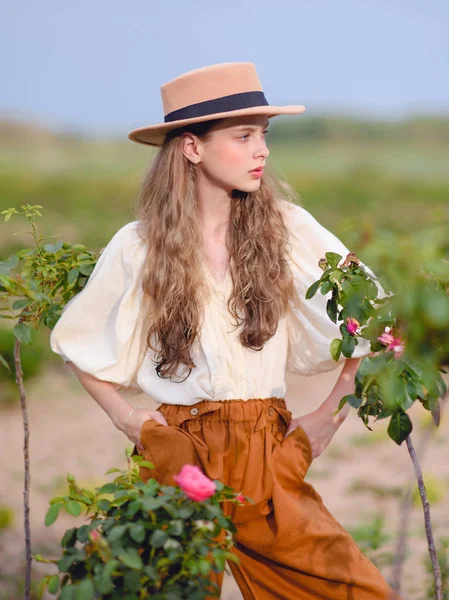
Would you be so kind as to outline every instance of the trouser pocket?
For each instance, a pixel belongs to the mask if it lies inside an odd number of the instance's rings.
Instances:
[[[154,469],[150,469],[146,467],[140,467],[140,476],[143,481],[147,481],[150,477],[155,479],[162,485],[177,485],[173,479],[173,475],[177,475],[181,469],[186,464],[192,464],[199,465],[197,454],[193,443],[188,434],[177,426],[165,425],[151,419],[147,419],[143,424],[141,430],[140,439],[143,449],[140,453],[143,457],[154,465]]]
[[[309,439],[305,431],[301,426],[297,426],[288,436],[283,438],[281,442],[276,445],[273,451],[273,467],[277,474],[284,474],[285,479],[297,478],[304,479],[313,460],[312,447]]]

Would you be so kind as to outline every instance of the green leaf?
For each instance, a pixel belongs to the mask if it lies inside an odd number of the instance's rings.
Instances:
[[[168,502],[169,498],[166,496],[162,495],[154,498],[144,498],[142,501],[142,505],[143,509],[148,511],[152,511],[156,510]]]
[[[179,512],[178,507],[172,504],[165,504],[164,507],[165,511],[173,518],[171,519],[175,519],[179,517]]]
[[[339,403],[337,410],[333,413],[334,415],[338,413],[343,407],[347,402],[347,396],[343,396],[345,397],[342,397]]]
[[[347,358],[351,358],[355,348],[355,340],[353,336],[344,336],[342,340],[341,351],[342,349],[342,354]]]
[[[354,293],[354,289],[350,281],[346,278],[341,282],[341,284],[343,293],[347,295],[348,296],[352,295]]]
[[[58,598],[58,600],[73,600],[75,596],[74,597],[75,591],[75,586],[71,585],[68,586],[64,587],[63,587],[60,594]]]
[[[47,527],[54,523],[58,516],[59,512],[59,511],[63,505],[62,501],[57,503],[53,504],[52,504],[48,510],[46,514],[44,522]]]
[[[215,563],[217,567],[219,572],[222,571],[224,571],[226,565],[226,561],[224,557],[225,556],[218,556],[216,557],[215,558]]]
[[[64,548],[71,547],[75,545],[77,534],[77,529],[78,528],[74,527],[72,528],[67,530],[63,536],[62,540],[61,541],[61,546]]]
[[[379,373],[383,370],[387,368],[388,360],[388,356],[382,354],[375,356],[371,357],[366,355],[361,362],[358,370],[360,375],[365,376]]]
[[[108,541],[110,542],[114,542],[119,540],[124,534],[128,528],[128,524],[124,524],[126,525],[118,525],[109,530],[108,537]]]
[[[10,367],[9,365],[5,359],[4,359],[2,355],[0,355],[0,364],[4,366],[10,373],[11,371]]]
[[[59,577],[58,575],[54,575],[49,577],[48,582],[48,592],[55,595],[59,588]]]
[[[184,528],[184,523],[182,519],[174,519],[176,520],[171,521],[168,528],[167,533],[170,535],[177,536],[181,536],[183,532]]]
[[[88,277],[90,276],[94,268],[94,264],[90,264],[84,263],[85,264],[80,264],[79,269],[80,273],[85,276]]]
[[[404,396],[401,402],[401,406],[404,411],[407,411],[414,403],[420,391],[417,382],[407,378],[405,382],[405,387]]]
[[[329,281],[337,285],[339,292],[343,291],[342,290],[342,285],[340,282],[340,280],[344,272],[338,269],[337,269],[333,271],[332,271],[329,276]]]
[[[167,539],[169,537],[167,533],[165,531],[161,530],[155,530],[152,534],[149,540],[150,545],[155,548],[161,547]]]
[[[68,572],[69,569],[73,563],[79,559],[77,553],[64,553],[63,557],[56,562],[56,564],[60,572]]]
[[[225,552],[225,554],[224,555],[226,560],[230,560],[238,564],[240,563],[239,557],[234,554],[235,553],[229,552]]]
[[[30,327],[23,322],[16,325],[13,329],[14,335],[20,342],[28,345],[32,345],[31,331]]]
[[[322,295],[326,295],[328,293],[333,289],[333,285],[332,281],[325,281],[322,286],[320,291]]]
[[[377,414],[376,421],[384,419],[392,415],[392,412],[388,407],[384,406],[383,407],[380,413],[378,415]]]
[[[191,517],[194,512],[194,508],[192,507],[186,506],[184,507],[180,507],[178,511],[178,514],[179,518],[183,519],[187,519]]]
[[[98,493],[101,495],[102,494],[106,494],[113,493],[119,489],[120,489],[118,485],[116,484],[111,482],[104,485],[98,489]]]
[[[125,599],[134,600],[138,600],[141,595],[138,593],[142,587],[140,583],[141,571],[139,570],[128,570],[124,573],[123,582],[123,586],[129,593],[125,595]],[[167,596],[163,596],[168,599],[168,594]],[[179,598],[179,596],[176,597]]]
[[[47,253],[53,254],[58,252],[63,246],[64,242],[60,240],[55,243],[56,244],[51,244],[49,243],[44,245],[43,248]]]
[[[19,262],[19,258],[17,255],[13,255],[4,261],[0,261],[0,273],[5,274],[9,274],[11,270],[17,266]]]
[[[81,513],[81,505],[77,502],[73,500],[70,500],[65,503],[65,507],[68,513],[76,517],[80,515]]]
[[[92,580],[88,579],[83,579],[79,584],[76,589],[75,596],[75,600],[95,600],[95,589]]]
[[[369,381],[368,383],[369,387],[368,388],[366,394],[367,392],[367,404],[372,405],[377,404],[380,398],[379,393],[379,386],[374,384],[369,385]]]
[[[166,595],[165,593],[164,595],[164,599],[167,600],[178,600],[181,598],[182,590],[179,585],[175,585],[170,587],[170,591],[167,591]]]
[[[133,569],[142,569],[143,565],[141,558],[136,549],[130,548],[123,553],[119,555],[119,559],[127,566]]]
[[[334,268],[338,266],[338,264],[342,258],[340,254],[332,252],[325,252],[325,257],[329,265]]]
[[[70,270],[67,276],[67,281],[69,285],[73,284],[78,279],[79,273],[79,269],[75,268]]]
[[[140,466],[145,467],[150,469],[154,469],[155,468],[154,464],[149,461],[143,460],[142,459],[139,463]]]
[[[367,294],[368,297],[373,300],[377,297],[379,292],[378,288],[376,284],[372,279],[368,279],[366,282],[366,286]],[[369,304],[368,300],[365,301]]]
[[[335,323],[337,322],[337,314],[338,306],[336,301],[334,298],[330,298],[327,302],[326,306],[326,310],[328,315],[331,320]]]
[[[200,573],[203,575],[207,576],[211,570],[212,566],[211,562],[203,558],[198,561],[198,565]]]
[[[333,340],[332,341],[330,345],[330,353],[332,357],[337,362],[339,358],[341,353],[341,340],[337,338]]]
[[[108,499],[102,499],[97,502],[97,504],[98,508],[103,511],[107,511],[110,507],[111,503]]]
[[[319,281],[315,281],[307,290],[305,298],[307,299],[311,299],[316,293],[321,283],[321,280],[317,280]]]
[[[360,406],[362,402],[362,398],[359,398],[359,397],[352,394],[350,394],[344,397],[347,398],[347,401],[353,408],[358,409]]]
[[[140,523],[133,523],[129,528],[129,534],[130,536],[135,542],[140,543],[144,541],[146,533],[145,527]]]
[[[113,559],[108,561],[104,568],[100,578],[97,583],[98,591],[101,594],[107,594],[113,591],[114,585],[112,579],[112,575],[115,569],[116,570],[120,563],[117,559]]]
[[[12,306],[13,310],[19,310],[28,306],[32,303],[32,300],[29,298],[25,298],[27,299],[16,300],[13,304]]]
[[[84,525],[77,529],[76,536],[77,540],[81,542],[88,542],[89,540],[89,533],[95,528],[88,525]]]
[[[399,412],[391,416],[387,431],[389,435],[398,445],[402,444],[402,443],[411,432],[413,427],[411,421],[409,417],[406,413]]]

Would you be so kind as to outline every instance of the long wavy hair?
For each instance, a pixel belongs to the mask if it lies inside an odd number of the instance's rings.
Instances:
[[[144,241],[147,250],[142,272],[142,282],[144,297],[148,302],[151,325],[147,334],[147,344],[155,353],[156,373],[163,378],[179,377],[177,371],[181,363],[188,372],[183,382],[195,366],[191,356],[191,348],[199,336],[206,303],[210,293],[202,267],[202,238],[198,220],[198,207],[195,184],[197,173],[195,165],[184,156],[179,141],[180,134],[188,130],[204,140],[208,138],[211,128],[224,119],[201,122],[179,128],[168,133],[143,178],[137,200],[138,233]],[[278,204],[279,197],[294,203],[298,200],[294,190],[285,182],[280,180],[266,167],[258,190],[254,192],[233,191],[231,201],[229,269],[233,285],[226,307],[234,320],[234,327],[242,327],[238,337],[242,345],[257,351],[276,333],[279,319],[284,315],[293,290],[293,278],[287,260],[288,234]]]

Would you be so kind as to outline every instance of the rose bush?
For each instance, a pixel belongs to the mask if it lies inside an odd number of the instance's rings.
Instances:
[[[351,359],[359,338],[369,339],[371,354],[362,358],[355,376],[355,392],[342,398],[336,411],[337,414],[346,403],[355,408],[369,430],[369,416],[377,420],[390,417],[387,433],[399,446],[405,440],[414,467],[423,509],[428,548],[434,574],[436,599],[443,600],[443,579],[438,559],[430,515],[430,507],[419,461],[410,435],[413,429],[412,422],[407,412],[417,400],[431,413],[436,427],[440,421],[440,402],[447,394],[447,385],[440,373],[447,373],[443,367],[449,360],[449,247],[447,235],[440,237],[436,231],[432,240],[426,238],[423,246],[406,244],[405,251],[397,249],[395,255],[381,247],[379,264],[386,266],[387,277],[382,279],[383,291],[378,287],[371,269],[365,268],[354,253],[349,253],[341,263],[343,256],[329,251],[318,263],[324,274],[307,289],[306,299],[312,298],[320,288],[322,295],[332,293],[326,304],[327,316],[335,323],[342,321],[339,327],[342,338],[332,340],[329,351],[336,362],[341,354]],[[400,570],[398,560],[397,567],[398,578],[395,587],[399,592]]]
[[[355,377],[355,393],[342,397],[337,412],[347,403],[357,410],[365,425],[370,430],[369,417],[380,419],[390,417],[388,434],[399,446],[412,431],[412,424],[407,411],[417,399],[425,408],[431,411],[437,423],[439,412],[439,401],[447,392],[447,386],[440,373],[447,373],[442,367],[442,363],[449,350],[449,264],[442,262],[436,278],[432,278],[430,272],[418,280],[421,291],[431,291],[439,301],[440,324],[423,331],[422,322],[416,327],[409,313],[413,314],[412,293],[405,299],[399,290],[392,294],[392,288],[383,280],[383,294],[371,274],[353,252],[344,257],[334,252],[328,252],[318,263],[324,274],[307,289],[306,299],[310,299],[320,290],[323,295],[332,293],[326,304],[327,316],[335,323],[341,321],[339,328],[342,338],[335,338],[330,345],[331,356],[337,361],[342,353],[347,359],[352,357],[359,338],[369,339],[372,354],[362,359]],[[410,276],[408,292],[413,291],[414,277]]]
[[[240,503],[247,500],[242,494],[238,494],[217,480],[211,480],[195,465],[185,465],[176,477],[179,486],[162,486],[153,478],[145,483],[139,479],[139,465],[153,469],[152,464],[127,449],[128,468],[112,481],[93,491],[80,488],[72,475],[68,474],[69,495],[51,499],[45,522],[48,527],[56,520],[62,507],[73,516],[78,516],[84,508],[86,524],[67,530],[61,540],[62,556],[56,559],[47,559],[39,555],[34,555],[35,560],[55,564],[59,573],[46,575],[41,581],[41,594],[45,588],[62,600],[92,600],[97,597],[106,600],[140,600],[151,597],[155,600],[172,600],[185,598],[201,600],[209,596],[219,597],[219,587],[210,580],[211,573],[223,572],[227,560],[239,561],[231,550],[236,529],[230,518],[223,513],[221,506],[223,502]],[[120,471],[112,468],[108,473]]]

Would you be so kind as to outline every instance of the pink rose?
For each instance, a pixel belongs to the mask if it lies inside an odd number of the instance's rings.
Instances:
[[[216,484],[204,474],[198,466],[189,464],[185,464],[182,468],[178,475],[174,475],[173,478],[186,494],[190,498],[195,501],[201,502],[212,496],[216,490]]]
[[[394,342],[394,336],[390,333],[386,331],[384,331],[377,339],[383,344],[387,346]]]
[[[395,338],[393,343],[389,346],[388,345],[388,350],[393,350],[395,354],[395,357],[398,358],[403,354],[405,348],[402,342],[399,338]]]
[[[236,496],[236,499],[240,502],[244,503],[245,501],[245,497],[241,494],[240,494]]]
[[[348,317],[346,320],[346,326],[349,333],[349,334],[354,335],[357,331],[360,326],[360,324],[356,319],[352,317]]]
[[[95,529],[90,532],[89,532],[88,536],[91,542],[95,543],[96,542],[101,538],[100,533]]]
[[[393,350],[395,354],[395,357],[399,357],[403,354],[404,348],[405,350],[404,344],[400,337],[396,337],[392,334],[388,328],[377,339],[383,344],[387,347],[387,350]]]

